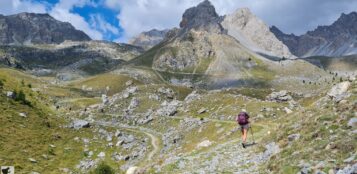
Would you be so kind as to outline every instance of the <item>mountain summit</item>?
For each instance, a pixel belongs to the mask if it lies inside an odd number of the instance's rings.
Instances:
[[[83,32],[75,29],[70,23],[66,22],[61,22],[55,19],[47,14],[23,13],[18,14],[6,16],[0,15],[0,44],[4,45],[6,44],[19,45],[38,44],[42,44],[61,43],[66,40],[77,41],[88,41],[92,39]]]
[[[272,32],[270,32],[269,28],[262,20],[257,17],[247,8],[242,8],[229,15],[225,16],[224,20],[222,23],[223,27],[228,31],[228,35],[231,35],[246,47],[254,51],[265,55],[281,57],[290,58],[295,58],[295,56],[291,54],[287,46],[277,39]]]
[[[221,17],[216,13],[215,8],[211,3],[210,1],[206,0],[199,4],[195,7],[190,8],[185,11],[182,17],[182,21],[180,23],[180,28],[181,28],[186,31],[193,29],[200,30],[204,30],[209,32],[220,33],[224,30],[220,23],[221,19]]]
[[[327,26],[318,26],[314,31],[308,31],[305,35],[297,36],[293,34],[285,34],[276,27],[274,26],[269,29],[275,34],[277,38],[287,45],[294,55],[301,57],[306,57],[318,55],[321,56],[339,56],[357,54],[357,12],[352,12],[349,14],[341,14],[338,20],[331,25]]]

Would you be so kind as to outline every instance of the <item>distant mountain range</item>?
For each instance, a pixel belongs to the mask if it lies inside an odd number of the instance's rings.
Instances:
[[[291,52],[295,55],[299,57],[320,56],[340,56],[357,54],[357,12],[353,12],[349,14],[342,14],[338,20],[331,25],[327,26],[318,26],[315,30],[306,32],[308,33],[298,36],[291,34],[286,34],[279,30],[277,27],[273,26],[269,29],[274,33],[277,38],[287,45]]]
[[[319,55],[335,57],[352,54],[357,54],[357,28],[356,23],[357,13],[344,14],[334,23],[330,26],[320,27],[301,36],[287,35],[274,26],[270,28],[247,8],[238,9],[231,14],[220,16],[216,13],[215,8],[209,1],[205,0],[196,6],[185,10],[178,28],[163,30],[153,30],[144,32],[130,40],[128,44],[121,44],[105,41],[92,41],[90,37],[83,32],[75,29],[70,23],[62,22],[56,20],[48,14],[23,13],[7,16],[0,15],[0,65],[22,69],[37,75],[53,75],[62,80],[69,80],[114,70],[127,65],[134,67],[143,67],[162,74],[162,79],[176,82],[189,79],[198,84],[212,84],[212,86],[249,85],[266,85],[279,78],[287,78],[289,74],[296,76],[310,76],[313,68],[312,64],[299,59],[290,63],[282,70],[280,60],[294,60],[300,57],[305,57]],[[294,67],[304,67],[305,72],[295,70]],[[284,76],[277,76],[284,72]]]

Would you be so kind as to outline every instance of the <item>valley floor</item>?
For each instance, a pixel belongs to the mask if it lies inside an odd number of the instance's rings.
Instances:
[[[100,75],[104,78],[91,78],[63,84],[51,83],[51,78],[39,78],[9,69],[0,69],[0,79],[3,84],[1,88],[1,106],[0,121],[3,126],[0,129],[0,164],[14,166],[18,173],[99,173],[103,171],[115,173],[295,173],[310,173],[315,172],[326,173],[349,172],[357,169],[356,158],[357,137],[356,133],[357,93],[357,80],[342,82],[349,86],[343,91],[335,91],[334,96],[326,96],[332,86],[327,89],[322,87],[318,93],[310,95],[302,95],[292,92],[274,92],[269,89],[232,89],[212,90],[194,89],[163,84],[146,84],[127,75],[113,74]],[[241,144],[240,132],[234,118],[243,108],[251,114],[252,127],[256,144],[250,146],[244,149]],[[7,92],[22,91],[26,97],[25,102],[16,99]],[[253,142],[252,136],[249,132],[248,141]]]

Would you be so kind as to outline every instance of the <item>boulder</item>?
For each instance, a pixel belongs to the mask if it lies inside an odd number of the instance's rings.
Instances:
[[[105,153],[104,152],[100,152],[98,155],[99,158],[104,158],[105,157]]]
[[[90,123],[88,121],[82,120],[75,120],[71,123],[73,124],[69,127],[79,130],[78,129],[84,128],[88,128],[90,127]]]
[[[300,138],[300,134],[292,134],[288,136],[288,140],[291,142],[292,141],[298,140]]]
[[[128,81],[124,84],[127,86],[131,86],[133,83],[133,81],[131,80]]]
[[[354,127],[353,128],[357,127],[357,118],[353,117],[355,118],[351,118],[348,123],[349,128],[350,127]]]
[[[6,94],[7,97],[10,98],[14,98],[15,97],[14,92],[10,91],[7,91]]]
[[[193,91],[193,92],[186,96],[184,100],[186,103],[189,103],[200,98],[200,95],[196,92],[198,91]]]
[[[176,114],[177,112],[178,107],[181,105],[181,102],[177,100],[174,100],[170,102],[165,101],[161,104],[161,108],[160,108],[155,112],[160,116],[172,116]]]
[[[38,161],[33,158],[28,158],[28,160],[32,163],[38,163],[36,162]]]
[[[25,113],[19,113],[19,116],[23,117],[27,117],[27,114]]]
[[[343,82],[342,82],[333,86],[329,92],[327,94],[330,98],[334,99],[338,99],[339,101],[343,99],[346,94],[349,87],[350,87],[351,83],[347,81]]]
[[[173,99],[175,95],[174,91],[172,89],[168,88],[166,88],[162,87],[158,89],[158,92],[164,95],[169,99]]]
[[[266,99],[270,101],[280,102],[284,102],[293,100],[294,99],[290,96],[288,91],[284,90],[278,92],[274,92],[267,96]]]
[[[349,165],[344,168],[343,169],[338,171],[337,174],[352,174],[357,173],[357,163],[355,163],[355,164],[351,166],[352,165]]]
[[[108,96],[104,94],[103,93],[101,99],[102,97],[102,103],[103,105],[108,104],[109,100]]]
[[[294,113],[293,112],[293,111],[286,107],[285,106],[284,111],[288,114]]]
[[[139,100],[135,97],[133,97],[131,101],[128,109],[133,109],[138,107],[139,105]]]
[[[199,114],[202,114],[208,111],[207,110],[206,108],[202,108],[196,112]]]
[[[133,167],[129,167],[129,168],[126,172],[126,174],[136,174],[139,168],[135,166],[131,166]]]

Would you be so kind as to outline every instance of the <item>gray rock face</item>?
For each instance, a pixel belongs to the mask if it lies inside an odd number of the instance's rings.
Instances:
[[[357,12],[353,12],[349,14],[342,14],[339,19],[329,26],[320,26],[316,29],[312,31],[308,31],[306,34],[299,36],[292,34],[289,35],[284,33],[277,28],[273,26],[270,30],[274,33],[276,37],[289,47],[290,51],[295,55],[299,57],[305,57],[318,55],[323,56],[339,56],[357,54]]]
[[[282,43],[281,41],[276,38],[274,34],[270,31],[268,26],[260,19],[250,12],[251,11],[247,8],[238,9],[238,10],[232,14],[225,16],[225,17],[221,25],[227,30],[228,34],[232,36],[238,40],[242,44],[248,48],[259,53],[268,55],[273,56],[289,58],[295,58],[295,56],[291,54],[287,46]]]
[[[37,70],[45,69],[50,70],[49,74],[55,74],[61,80],[71,80],[79,77],[82,75],[91,75],[107,71],[115,68],[116,66],[137,56],[144,50],[134,46],[103,41],[66,41],[60,44],[49,44],[44,47],[39,45],[27,46],[0,45],[0,52],[3,52],[0,56],[0,64],[21,69],[32,70],[34,74],[40,75]]]
[[[137,36],[129,40],[128,43],[132,45],[139,46],[147,50],[158,44],[162,41],[164,40],[166,33],[170,30],[160,30],[155,29],[145,32],[143,32]]]
[[[38,44],[61,43],[66,40],[79,41],[86,41],[91,40],[90,37],[83,32],[75,29],[70,23],[66,22],[61,22],[54,19],[54,18],[47,14],[23,13],[7,16],[0,15],[0,44],[12,44],[17,45]]]
[[[182,21],[180,23],[180,28],[181,28],[185,31],[192,30],[190,29],[209,31],[207,32],[221,33],[224,31],[222,25],[221,27],[220,21],[222,20],[216,12],[214,6],[207,0],[205,0],[199,4],[195,7],[190,8],[186,10],[182,17]]]

